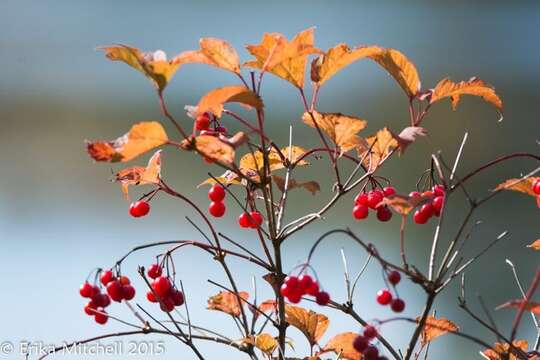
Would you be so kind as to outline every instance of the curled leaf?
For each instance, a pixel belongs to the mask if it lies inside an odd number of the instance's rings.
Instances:
[[[116,45],[112,46],[103,46],[96,49],[104,51],[107,58],[113,61],[121,61],[129,65],[145,75],[160,92],[165,88],[172,77],[178,69],[180,65],[168,60],[166,54],[160,50],[153,52],[143,52],[138,49],[124,45]]]
[[[197,110],[199,114],[207,112],[211,113],[218,117],[221,117],[225,103],[236,102],[251,107],[261,109],[263,106],[262,100],[251,90],[244,86],[227,86],[225,87],[215,89],[206,94],[199,102],[197,106]]]
[[[129,132],[122,136],[112,141],[106,142],[101,141],[87,142],[86,146],[88,154],[96,161],[117,162],[125,162],[135,158],[140,155],[146,152],[164,144],[169,140],[163,126],[158,122],[152,121],[150,122],[143,122],[133,125]]]
[[[315,313],[314,311],[291,305],[286,305],[285,310],[287,322],[301,331],[307,338],[311,345],[316,344],[324,334],[328,327],[329,321],[325,315]]]
[[[515,178],[509,179],[502,183],[497,186],[494,190],[510,190],[524,193],[528,195],[536,197],[537,195],[533,190],[533,185],[536,180],[540,178],[540,177],[532,177],[532,176],[524,179],[520,178]]]
[[[489,360],[501,360],[505,359],[510,360],[518,360],[519,358],[514,355],[514,354],[510,352],[510,345],[507,343],[500,343],[496,342],[492,349],[488,349],[480,354]],[[520,349],[526,353],[528,346],[528,342],[525,340],[515,340],[512,344],[515,348]],[[507,357],[503,356],[505,355],[510,355]]]
[[[233,147],[216,137],[207,135],[203,135],[184,140],[180,145],[184,150],[192,150],[194,149],[200,154],[209,160],[230,166],[234,163],[235,151]]]
[[[379,166],[381,162],[389,156],[398,146],[398,141],[391,131],[386,128],[382,128],[376,134],[365,139],[367,143],[367,150],[363,148],[358,148],[360,157],[365,157],[364,164],[374,169]],[[367,154],[366,153],[370,149],[372,150]]]
[[[161,150],[157,150],[148,161],[147,167],[132,167],[121,170],[114,175],[114,181],[120,183],[122,187],[122,190],[126,197],[128,196],[128,190],[130,185],[158,184],[160,179],[161,163]]]
[[[200,187],[204,185],[212,185],[218,183],[225,185],[242,185],[241,180],[237,173],[232,172],[234,171],[227,170],[225,173],[220,176],[216,177],[217,181],[213,178],[208,178],[196,187]]]
[[[432,200],[434,196],[423,195],[412,197],[401,195],[396,194],[384,198],[381,203],[390,206],[394,211],[403,216],[407,216],[410,212],[420,205]]]
[[[338,355],[340,359],[355,360],[362,360],[362,354],[355,350],[353,346],[354,341],[358,334],[353,332],[345,332],[336,335],[332,337],[324,347],[323,350],[325,353],[331,351]]]
[[[522,306],[525,310],[525,311],[533,313],[537,315],[540,315],[540,304],[539,302],[531,301],[526,301],[523,299],[515,299],[517,300],[512,300],[505,303],[497,307],[497,309],[512,308],[520,309]]]
[[[422,331],[421,336],[422,345],[424,346],[438,337],[450,332],[455,332],[459,329],[454,323],[447,319],[443,317],[437,319],[433,316],[429,316],[426,320],[425,325]],[[419,320],[419,318],[416,319]]]
[[[239,57],[236,51],[227,41],[214,38],[204,38],[200,40],[200,50],[186,51],[178,55],[173,59],[173,63],[176,64],[181,65],[189,63],[201,63],[206,64],[230,71],[237,74],[240,74],[240,68]]]
[[[240,304],[239,301],[238,296],[242,299],[247,300],[249,297],[249,293],[242,291],[237,294],[232,292],[225,291],[221,291],[218,295],[213,296],[208,299],[208,310],[215,310],[223,312],[236,317],[241,315],[241,308],[244,304]]]
[[[314,196],[320,189],[320,185],[315,181],[299,182],[292,178],[289,179],[288,188],[290,190],[296,188],[303,188],[309,191]],[[271,177],[279,189],[283,192],[285,188],[285,178],[280,176],[275,175]]]
[[[423,137],[427,136],[427,129],[420,127],[407,127],[403,129],[397,137],[397,140],[399,144],[400,153],[403,154],[408,146],[414,142],[415,142],[418,137]]]
[[[380,48],[380,50],[369,56],[369,57],[381,66],[394,78],[410,98],[415,97],[420,89],[421,85],[418,73],[414,64],[403,54],[397,50],[389,48],[386,49]]]

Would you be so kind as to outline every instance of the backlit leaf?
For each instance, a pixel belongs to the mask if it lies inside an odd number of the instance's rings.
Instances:
[[[364,149],[366,145],[364,140],[356,135],[359,132],[367,126],[367,121],[338,113],[320,113],[316,111],[310,112],[312,113],[305,112],[302,118],[304,123],[316,129],[316,124],[332,141],[336,145],[344,152],[360,147]]]
[[[421,334],[421,339],[423,346],[427,345],[428,343],[432,341],[436,338],[450,332],[455,332],[459,330],[459,329],[454,323],[443,317],[437,319],[431,315],[427,317],[425,325]]]
[[[216,179],[220,181],[219,182],[220,183],[224,185],[241,185],[241,180],[239,176],[235,173],[233,171],[227,170],[225,173],[220,176],[216,177]],[[213,185],[217,183],[219,183],[213,178],[208,178],[203,182],[196,187],[200,187],[204,185]]]
[[[294,146],[290,147],[287,147],[280,149],[283,159],[273,147],[268,154],[269,167],[271,172],[285,167],[283,160],[286,159],[291,163],[295,162],[307,151],[299,146]],[[245,174],[250,173],[258,173],[263,169],[264,165],[263,155],[261,151],[256,151],[253,153],[248,153],[243,156],[240,161],[239,167]],[[297,163],[297,166],[302,166],[309,165],[308,161],[302,160]]]
[[[533,191],[533,183],[540,177],[529,177],[525,179],[514,178],[506,180],[506,181],[498,185],[494,190],[509,190],[521,192],[535,197],[538,195]]]
[[[261,72],[270,72],[277,76],[282,78],[299,88],[303,88],[306,63],[307,57],[312,54],[321,52],[314,47],[314,29],[310,28],[297,34],[293,40],[289,41],[281,34],[277,33],[265,33],[259,45],[246,45],[247,51],[257,59],[245,63],[244,66],[255,68],[261,70]]]
[[[488,349],[481,353],[486,359],[493,360],[500,360],[504,359],[513,360],[520,360],[515,355],[509,352],[510,347],[508,343],[500,343],[496,342],[492,349]],[[528,347],[528,342],[525,340],[516,340],[512,343],[513,346],[526,352]],[[510,354],[508,358],[505,358],[499,354]]]
[[[269,299],[259,304],[258,308],[260,312],[275,312],[277,309],[277,304],[276,300],[272,299]]]
[[[226,41],[214,38],[204,38],[200,40],[200,50],[186,51],[180,54],[173,59],[173,63],[181,65],[189,63],[203,63],[227,70],[240,75],[240,66],[238,54],[234,48]]]
[[[267,333],[263,333],[261,334],[256,336],[254,345],[265,354],[271,355],[274,351],[277,348],[278,344],[275,338],[269,334]]]
[[[114,175],[114,181],[121,183],[122,189],[127,198],[128,194],[128,190],[130,185],[158,184],[159,183],[161,167],[161,150],[157,150],[150,159],[146,167],[132,167],[121,170]]]
[[[331,351],[339,355],[341,359],[354,360],[358,360],[362,359],[362,354],[355,350],[353,346],[353,342],[358,335],[357,333],[349,332],[345,332],[336,335],[330,339],[323,349],[324,352],[328,352]]]
[[[533,249],[536,250],[540,251],[540,239],[537,240],[532,243],[526,246]]]
[[[529,312],[539,315],[540,315],[540,304],[539,302],[531,301],[526,301],[523,299],[519,299],[515,300],[512,300],[505,303],[497,307],[497,309],[510,308],[520,309],[523,306],[526,311]]]
[[[249,107],[254,107],[260,109],[263,107],[262,100],[252,91],[244,86],[227,86],[225,87],[215,89],[206,94],[199,102],[197,106],[197,110],[199,114],[207,112],[211,113],[219,117],[221,117],[225,103],[235,102],[240,103]]]
[[[112,141],[106,142],[101,141],[87,142],[87,152],[95,161],[118,162],[126,162],[153,149],[166,143],[168,139],[166,132],[159,122],[152,121],[150,122],[142,122],[134,125],[128,133]]]
[[[285,309],[287,322],[301,331],[306,337],[311,344],[316,344],[324,334],[328,327],[329,321],[326,315],[318,314],[311,310],[307,310],[300,307],[290,305],[286,305]]]
[[[143,52],[138,49],[123,45],[115,45],[113,46],[108,46],[98,47],[98,49],[104,51],[107,58],[113,61],[121,61],[129,65],[145,75],[153,84],[158,90],[162,91],[166,86],[180,66],[172,61],[168,61],[165,53],[160,50],[153,52]]]
[[[320,185],[315,181],[299,182],[291,178],[289,180],[288,189],[291,190],[297,188],[303,188],[309,191],[313,196],[320,190]],[[272,178],[278,188],[283,192],[285,187],[285,178],[280,176],[274,175]]]
[[[218,295],[213,296],[208,299],[208,309],[213,310],[224,312],[233,316],[240,316],[241,312],[241,308],[240,307],[244,305],[243,300],[241,305],[239,302],[238,295],[242,299],[247,300],[249,297],[249,293],[242,291],[237,294],[232,292],[225,291],[221,291]]]
[[[369,57],[383,67],[398,83],[410,98],[416,96],[421,86],[419,76],[415,66],[406,56],[397,50],[388,48],[386,49],[381,48],[379,52],[374,53],[373,55],[369,55]]]
[[[394,150],[398,147],[398,142],[393,134],[386,128],[382,128],[384,129],[379,130],[376,134],[365,139],[367,143],[368,150],[371,146],[371,152],[365,157],[364,162],[367,166],[371,166],[372,170],[379,166],[382,161]],[[363,158],[366,154],[367,149],[359,148],[359,156]]]
[[[214,136],[206,135],[202,135],[194,138],[185,139],[180,145],[185,150],[195,150],[204,157],[214,162],[218,162],[225,165],[229,166],[233,164],[235,155],[235,151],[233,147]]]

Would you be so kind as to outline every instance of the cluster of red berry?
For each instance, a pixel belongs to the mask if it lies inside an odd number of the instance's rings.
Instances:
[[[123,299],[128,301],[133,299],[136,293],[135,289],[131,284],[130,279],[126,276],[115,277],[111,270],[106,270],[101,273],[100,278],[101,283],[105,286],[110,299],[117,302],[121,302]]]
[[[168,277],[162,275],[162,267],[158,264],[153,264],[148,269],[147,274],[153,281],[151,284],[152,289],[147,292],[147,300],[153,303],[159,303],[162,311],[167,312],[173,311],[176,306],[180,306],[184,304],[184,295],[180,290],[176,289]]]
[[[326,306],[330,301],[330,296],[326,291],[321,291],[318,282],[309,275],[307,274],[303,274],[298,277],[294,276],[287,276],[285,279],[283,284],[280,289],[281,295],[287,298],[290,303],[299,303],[303,295],[310,295],[315,297],[316,303],[322,306]]]
[[[241,228],[250,228],[255,229],[261,226],[264,221],[264,219],[261,213],[260,212],[255,210],[256,211],[252,211],[248,214],[249,213],[245,212],[240,215],[238,219],[238,223]]]
[[[150,203],[144,200],[140,200],[130,204],[129,211],[130,215],[137,218],[138,217],[142,217],[147,215],[150,211]]]
[[[368,192],[362,192],[357,195],[354,200],[354,207],[352,213],[353,217],[358,220],[366,219],[369,214],[369,209],[376,210],[378,220],[384,222],[389,221],[392,217],[392,212],[388,206],[380,204],[384,198],[395,194],[397,192],[391,185],[380,190],[376,189]]]
[[[354,340],[353,345],[354,349],[362,354],[362,359],[367,360],[388,360],[388,358],[379,354],[378,348],[374,345],[370,343],[379,335],[377,330],[374,326],[369,325],[365,326],[362,336],[360,333]]]
[[[402,312],[405,308],[405,304],[404,300],[403,300],[398,297],[394,297],[389,289],[382,289],[377,292],[377,297],[376,299],[379,304],[385,306],[390,305],[392,311],[398,313]],[[391,271],[387,277],[388,281],[394,288],[401,280],[401,274],[397,271]]]
[[[223,201],[226,194],[225,190],[222,186],[218,184],[214,184],[210,189],[208,193],[208,196],[211,201],[208,210],[211,215],[215,217],[222,217],[225,213],[226,209],[225,205]]]
[[[538,196],[536,196],[537,204],[537,205],[540,209],[540,178],[539,178],[534,181],[533,186],[532,188],[534,193]]]
[[[444,203],[445,191],[444,187],[441,185],[434,185],[431,190],[424,191],[423,193],[416,191],[411,192],[408,197],[412,198],[421,196],[425,196],[434,197],[431,201],[423,204],[420,209],[416,210],[413,216],[414,222],[418,224],[424,224],[428,222],[431,217],[436,216],[440,216],[440,212]]]
[[[108,315],[104,309],[111,304],[110,297],[106,294],[101,292],[100,288],[98,286],[90,284],[89,282],[84,282],[81,286],[79,290],[80,295],[84,298],[90,299],[88,303],[85,305],[84,310],[87,315],[93,316],[96,323],[101,324],[105,324],[108,320]]]
[[[195,130],[200,132],[200,135],[218,136],[220,134],[226,135],[228,133],[228,129],[215,123],[216,127],[215,125],[213,129],[210,128],[212,121],[208,113],[204,113],[197,116],[194,124]]]

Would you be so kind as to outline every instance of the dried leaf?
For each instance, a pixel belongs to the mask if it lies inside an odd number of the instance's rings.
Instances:
[[[159,183],[161,167],[161,150],[157,150],[149,160],[146,168],[138,166],[136,167],[132,167],[121,170],[115,174],[114,181],[121,184],[123,193],[128,197],[128,190],[130,185],[158,184]]]
[[[291,178],[289,180],[288,189],[291,190],[297,188],[303,188],[309,191],[314,196],[320,189],[320,185],[315,181],[299,182]],[[285,187],[285,178],[280,176],[275,175],[271,177],[279,189],[283,192]]]
[[[252,153],[247,153],[241,158],[239,166],[243,173],[258,173],[264,168],[263,154],[259,151]],[[306,153],[306,150],[298,146],[293,146],[291,147],[287,147],[280,149],[283,156],[286,159],[291,163],[296,162],[302,155]],[[281,169],[286,167],[279,153],[273,148],[268,154],[269,167],[271,172]],[[297,163],[297,166],[302,166],[309,165],[308,161],[302,160]]]
[[[252,91],[244,86],[228,86],[215,89],[206,94],[199,102],[197,106],[197,110],[199,114],[209,112],[220,118],[225,104],[226,103],[235,102],[240,103],[249,107],[254,107],[260,109],[263,107],[262,100]]]
[[[537,195],[533,190],[533,185],[536,180],[540,178],[540,177],[529,177],[525,179],[515,178],[506,180],[505,182],[498,185],[494,190],[511,190],[520,192],[536,197]]]
[[[257,59],[245,63],[244,66],[256,68],[264,72],[270,72],[277,76],[282,78],[299,88],[303,88],[304,82],[305,69],[307,58],[310,54],[318,53],[321,51],[314,47],[314,29],[310,28],[297,34],[294,39],[289,42],[282,34],[276,33],[265,33],[259,45],[246,45],[247,51]]]
[[[412,197],[401,195],[396,194],[384,198],[381,203],[390,206],[393,210],[401,215],[406,216],[413,210],[420,205],[430,201],[433,199],[433,196],[429,196],[423,195]]]
[[[202,38],[200,41],[200,50],[186,51],[178,55],[173,59],[173,63],[181,65],[189,63],[201,63],[206,64],[230,71],[237,74],[240,74],[240,68],[239,57],[236,51],[227,41],[214,38]]]
[[[455,332],[459,330],[459,329],[454,323],[447,319],[443,317],[437,319],[432,316],[428,316],[425,325],[421,334],[421,339],[423,347],[438,337],[450,332]],[[417,322],[419,319],[417,317]]]
[[[430,98],[430,104],[445,98],[450,97],[453,111],[455,110],[460,100],[460,95],[468,95],[481,96],[485,101],[490,103],[495,106],[498,112],[502,113],[503,109],[503,105],[501,100],[491,85],[485,83],[478,78],[474,77],[467,81],[463,81],[456,83],[447,78],[444,79],[439,82],[432,91],[432,94]]]
[[[301,331],[306,337],[311,344],[316,344],[328,328],[329,322],[328,318],[324,315],[318,314],[311,310],[307,310],[300,307],[290,305],[286,305],[285,309],[287,322]]]
[[[261,334],[256,336],[255,339],[254,345],[265,354],[270,355],[274,352],[278,345],[277,341],[274,337],[267,333],[263,333]]]
[[[228,169],[225,173],[220,176],[216,177],[216,178],[219,182],[220,183],[224,185],[242,185],[241,180],[239,176],[234,172]],[[203,182],[196,187],[200,187],[204,185],[213,185],[217,183],[219,183],[213,178],[208,178]]]
[[[245,304],[239,304],[238,297],[239,295],[241,299],[247,300],[249,297],[249,293],[242,291],[237,294],[232,292],[225,291],[221,291],[218,295],[213,296],[208,299],[208,310],[215,310],[224,312],[233,316],[240,316],[241,312],[241,308],[239,308]]]
[[[397,50],[388,48],[389,49],[380,49],[380,51],[370,56],[369,57],[383,67],[399,84],[409,97],[415,97],[420,89],[421,85],[418,73],[413,63],[403,54]]]
[[[113,46],[103,46],[96,49],[104,51],[107,58],[113,61],[121,61],[129,65],[145,75],[158,90],[162,91],[166,86],[180,66],[172,61],[168,61],[165,53],[160,50],[153,52],[143,52],[138,49],[123,45],[115,45]]]
[[[427,129],[420,127],[407,127],[401,131],[397,138],[399,145],[400,153],[403,154],[409,145],[416,141],[417,137],[423,137],[427,136]]]
[[[304,123],[316,129],[316,124],[321,130],[325,132],[332,141],[340,148],[341,152],[345,152],[360,147],[365,150],[366,144],[364,140],[356,135],[359,132],[367,126],[367,121],[338,113],[321,113],[314,111],[311,113],[305,112],[302,118]]]
[[[352,63],[358,60],[379,54],[384,50],[376,46],[358,47],[351,49],[345,44],[341,43],[330,49],[311,62],[311,78],[319,87],[341,70]]]
[[[533,248],[532,249],[540,251],[540,239],[537,240],[532,243],[526,246],[529,248]]]
[[[499,354],[510,354],[507,360],[520,360],[515,355],[509,352],[510,347],[508,343],[499,343],[497,341],[492,349],[488,349],[481,353],[486,359],[493,360],[501,360],[504,358]],[[526,353],[528,346],[528,342],[525,340],[515,340],[512,344],[517,348],[522,350]]]
[[[186,150],[191,150],[194,148],[204,157],[212,161],[221,163],[229,166],[233,164],[235,155],[235,151],[233,147],[225,143],[216,137],[208,135],[203,135],[193,138],[187,139],[182,142],[180,146]]]
[[[540,315],[540,304],[539,302],[531,301],[526,301],[523,299],[519,299],[515,300],[512,300],[505,303],[497,307],[497,309],[512,308],[519,309],[523,306],[525,310],[525,311]]]
[[[276,312],[277,310],[277,304],[276,300],[272,299],[269,299],[259,304],[258,308],[260,312],[268,312],[268,311],[272,312]]]
[[[89,142],[86,145],[88,154],[96,161],[117,162],[126,162],[153,149],[166,143],[168,138],[162,125],[158,122],[153,121],[151,122],[142,122],[134,125],[128,133],[112,141],[106,142],[101,141]]]
[[[383,128],[374,135],[366,138],[368,150],[371,146],[371,153],[365,157],[364,163],[374,169],[379,166],[382,161],[394,150],[398,147],[398,142],[393,134],[387,128]],[[359,156],[364,157],[367,150],[359,147]]]
[[[323,349],[324,352],[328,352],[331,351],[339,355],[341,359],[354,360],[358,360],[362,359],[362,354],[355,350],[353,346],[353,342],[358,335],[357,333],[349,332],[345,332],[336,335],[330,339]]]

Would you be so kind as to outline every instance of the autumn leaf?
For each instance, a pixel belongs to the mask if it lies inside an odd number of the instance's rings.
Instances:
[[[228,86],[215,89],[206,94],[199,102],[197,106],[197,110],[199,114],[207,112],[211,113],[218,117],[221,117],[225,103],[235,102],[240,103],[249,107],[253,107],[259,109],[263,107],[262,101],[256,94],[246,87],[238,85],[240,86]]]
[[[335,145],[339,146],[341,152],[346,152],[352,149],[360,147],[365,150],[367,148],[364,140],[356,135],[359,132],[367,126],[367,121],[338,113],[320,113],[316,111],[310,112],[312,113],[305,112],[302,117],[304,123],[314,128],[317,126],[326,133]]]
[[[308,191],[314,196],[320,189],[320,185],[315,181],[299,182],[291,178],[288,184],[288,191],[297,188],[303,188]],[[285,178],[280,176],[275,175],[271,177],[279,189],[283,192],[285,188]]]
[[[259,304],[258,309],[261,312],[275,312],[277,309],[277,304],[276,300],[272,299],[269,299]]]
[[[228,169],[225,173],[220,176],[217,176],[215,179],[210,177],[196,187],[200,187],[204,185],[213,185],[219,182],[220,184],[225,185],[241,185],[242,183],[240,177],[234,172]],[[214,180],[217,179],[218,181]]]
[[[430,201],[433,199],[433,196],[425,195],[416,196],[412,197],[396,194],[384,198],[381,203],[389,206],[396,212],[401,215],[406,216],[413,210],[420,205]]]
[[[366,150],[362,148],[359,148],[359,156],[364,157],[365,155],[364,163],[372,169],[374,169],[379,166],[382,161],[394,150],[398,147],[398,142],[393,134],[386,128],[382,128],[384,129],[379,130],[376,134],[365,139],[366,140],[368,149],[371,148],[370,152],[366,157]]]
[[[456,83],[447,78],[444,79],[439,82],[432,91],[430,99],[430,105],[440,100],[448,97],[451,99],[452,109],[455,110],[460,100],[461,95],[469,95],[480,96],[487,102],[494,106],[501,115],[503,110],[503,105],[501,100],[491,85],[485,83],[478,78],[474,77],[467,81],[463,81]]]
[[[500,343],[496,342],[492,349],[488,349],[481,353],[486,359],[493,360],[501,360],[504,358],[499,354],[510,354],[510,356],[506,359],[511,360],[520,360],[515,355],[509,352],[510,346],[508,343]],[[515,348],[520,349],[526,353],[528,346],[528,342],[525,340],[516,340],[512,343]]]
[[[168,139],[166,132],[159,122],[152,121],[150,122],[143,122],[133,125],[129,132],[118,138],[112,141],[107,142],[101,141],[87,142],[86,146],[88,154],[96,161],[117,162],[126,162],[135,158],[157,147],[167,143]]]
[[[433,316],[428,316],[426,320],[425,325],[421,334],[421,339],[423,347],[438,337],[450,332],[454,332],[458,331],[458,327],[454,323],[447,319],[443,317],[437,319]],[[419,320],[419,318],[416,319]]]
[[[269,151],[268,156],[270,172],[285,168],[284,159],[292,163],[296,163],[306,152],[306,150],[298,146],[292,146],[290,147],[285,147],[280,149],[281,155],[273,148]],[[256,152],[246,154],[241,158],[239,166],[243,172],[259,173],[263,169],[264,165],[263,153],[259,151],[254,151]],[[310,165],[307,161],[301,160],[295,165],[300,166]]]
[[[293,40],[289,41],[281,34],[277,33],[265,33],[260,44],[246,46],[249,53],[255,57],[255,60],[247,62],[243,65],[261,70],[262,73],[269,72],[284,79],[299,88],[303,88],[304,84],[304,77],[307,58],[310,54],[318,53],[321,51],[314,47],[314,29],[310,28],[297,34]]]
[[[238,297],[239,295],[241,299],[247,300],[249,297],[249,293],[241,291],[237,294],[232,292],[225,291],[221,291],[218,295],[213,296],[208,299],[208,309],[213,310],[221,311],[233,316],[240,316],[241,312],[241,307],[245,304],[239,304]]]
[[[533,248],[532,249],[540,251],[540,239],[537,240],[532,243],[526,246],[529,248]]]
[[[160,50],[153,52],[143,52],[138,49],[124,45],[116,45],[112,46],[103,46],[96,49],[104,51],[107,58],[113,61],[121,61],[129,65],[145,75],[160,92],[165,88],[172,77],[178,69],[180,65],[168,60],[166,54]]]
[[[415,142],[418,137],[423,137],[427,136],[427,130],[422,127],[410,126],[412,127],[407,127],[400,132],[396,139],[397,139],[399,146],[400,154],[403,154],[408,146]]]
[[[121,184],[123,192],[127,198],[128,196],[129,185],[135,185],[158,184],[160,179],[161,163],[161,150],[157,150],[150,159],[146,167],[132,167],[121,170],[114,175],[114,181]]]
[[[269,334],[267,333],[263,333],[261,334],[256,336],[255,339],[254,345],[265,354],[271,355],[274,351],[277,348],[278,344],[275,338]]]
[[[502,183],[497,186],[494,190],[509,190],[521,192],[535,197],[538,195],[533,191],[533,185],[536,180],[540,178],[540,177],[528,177],[524,179],[519,178],[515,178],[509,179]]]
[[[380,48],[380,51],[376,52],[372,55],[368,56],[385,69],[398,83],[410,98],[415,97],[420,89],[421,85],[418,73],[414,64],[403,54],[397,50],[389,48],[386,49]]]
[[[194,149],[199,153],[206,158],[219,163],[230,166],[234,163],[235,151],[233,147],[216,137],[208,135],[202,135],[194,138],[186,139],[180,144],[180,147],[186,150],[190,150]]]
[[[239,57],[236,51],[227,41],[214,38],[204,38],[200,40],[200,50],[186,51],[176,56],[173,60],[173,64],[183,65],[189,63],[201,63],[206,64],[230,71],[237,74],[240,74],[240,68]]]
[[[523,299],[519,299],[515,300],[512,300],[505,303],[497,307],[497,309],[511,308],[520,309],[522,306],[525,310],[525,311],[540,315],[540,304],[539,302],[531,301],[526,301]]]
[[[336,335],[330,339],[323,349],[324,352],[328,352],[331,351],[339,355],[341,359],[354,360],[358,360],[362,359],[362,354],[355,350],[353,346],[354,341],[358,334],[351,332],[345,332]]]
[[[319,56],[311,62],[311,80],[316,83],[319,87],[341,70],[352,63],[358,60],[379,54],[383,49],[376,46],[369,46],[357,47],[350,49],[346,43],[340,43]]]
[[[307,310],[300,307],[290,305],[286,305],[285,310],[287,322],[301,331],[307,338],[311,345],[316,344],[328,328],[329,322],[328,318],[324,315],[318,314],[311,310]]]

